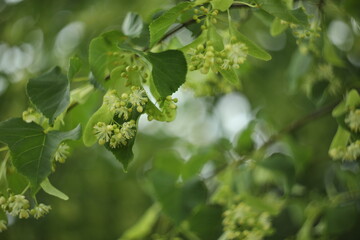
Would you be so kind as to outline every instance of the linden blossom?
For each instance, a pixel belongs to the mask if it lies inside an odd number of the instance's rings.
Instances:
[[[51,209],[51,207],[41,203],[37,205],[32,209],[30,209],[30,205],[29,201],[25,198],[25,196],[21,194],[17,194],[15,195],[11,194],[7,199],[3,196],[0,197],[0,204],[2,209],[7,213],[12,216],[17,216],[21,219],[26,219],[30,217],[30,215],[37,219],[47,214]],[[0,221],[0,232],[6,229],[6,221],[2,221],[1,223]],[[5,224],[5,229],[4,227]]]
[[[190,56],[190,60],[189,71],[200,70],[202,74],[207,74],[211,68],[215,72],[217,72],[219,68],[226,70],[230,70],[231,68],[238,69],[240,64],[244,63],[248,54],[247,48],[245,44],[241,42],[236,40],[236,38],[232,38],[229,44],[225,45],[224,49],[220,51],[216,51],[212,45],[211,41],[206,41],[206,48],[203,44],[199,44],[196,49],[193,48],[189,50],[188,55]]]
[[[131,88],[131,92],[130,94],[124,93],[119,97],[116,92],[116,90],[109,90],[106,94],[104,98],[104,102],[109,106],[109,110],[113,112],[120,118],[123,118],[124,120],[128,120],[130,114],[135,107],[136,107],[136,109],[139,113],[143,112],[143,106],[148,102],[148,98],[144,89],[139,88],[141,87],[132,86]]]
[[[266,212],[257,211],[256,209],[252,208],[244,203],[240,203],[232,206],[224,212],[224,218],[223,222],[225,233],[226,239],[262,239],[266,236],[271,235],[274,231],[271,225],[271,221],[270,214]],[[237,227],[241,224],[242,228]]]
[[[360,130],[360,110],[358,109],[354,110],[352,110],[345,119],[345,123],[349,126],[351,130],[355,132],[359,132]]]
[[[111,124],[107,125],[106,123],[102,122],[97,123],[94,127],[94,133],[97,137],[98,139],[98,143],[101,145],[106,144],[104,143],[109,142],[110,146],[110,147],[115,148],[120,145],[126,145],[128,140],[132,139],[135,135],[136,131],[136,124],[134,120],[131,120],[131,121],[123,123],[122,125],[115,124],[111,125]]]
[[[70,148],[67,144],[63,143],[61,143],[56,151],[54,156],[54,160],[57,162],[64,163],[69,154],[69,150]]]

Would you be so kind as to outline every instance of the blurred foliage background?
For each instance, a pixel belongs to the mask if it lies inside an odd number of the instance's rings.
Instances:
[[[331,61],[332,71],[342,84],[336,91],[330,93],[307,85],[305,76],[318,71],[324,63],[316,59],[299,57],[296,41],[289,30],[273,38],[269,32],[272,19],[260,12],[249,13],[239,9],[232,10],[236,21],[242,21],[242,31],[272,54],[273,59],[268,63],[251,59],[240,69],[242,87],[227,94],[210,88],[210,92],[192,91],[185,87],[176,94],[180,101],[177,119],[171,123],[148,122],[145,118],[140,120],[139,133],[135,146],[135,159],[128,172],[124,174],[119,163],[106,151],[97,145],[86,149],[80,141],[72,144],[74,150],[65,165],[59,166],[51,181],[71,198],[66,202],[45,194],[40,196],[41,201],[51,205],[53,210],[48,216],[39,220],[12,220],[7,231],[0,233],[0,239],[16,240],[20,239],[33,240],[117,239],[142,216],[152,204],[151,189],[145,177],[147,170],[151,168],[151,161],[157,154],[170,149],[177,151],[184,160],[192,156],[210,154],[211,164],[206,165],[201,172],[204,179],[211,174],[212,170],[226,161],[229,148],[236,146],[238,137],[252,120],[256,120],[256,129],[252,134],[256,146],[260,146],[273,134],[279,131],[285,126],[322,106],[340,101],[346,89],[352,87],[359,88],[360,50],[360,31],[354,6],[356,1],[342,1],[336,3],[330,2],[323,10],[327,13],[323,23],[323,34],[327,35],[331,50],[336,52],[337,57],[328,57],[327,62]],[[121,24],[127,12],[131,11],[139,13],[145,21],[149,22],[156,11],[174,6],[174,1],[166,0],[131,1],[107,0],[98,1],[92,0],[0,0],[0,120],[20,115],[28,106],[25,88],[28,79],[41,73],[56,65],[61,66],[65,73],[68,66],[68,58],[76,54],[86,60],[91,39],[108,30],[121,30]],[[297,232],[304,221],[303,211],[309,202],[319,203],[328,193],[329,184],[344,189],[351,185],[357,192],[359,188],[359,167],[357,162],[342,164],[333,162],[328,155],[328,149],[337,128],[336,120],[328,114],[287,135],[268,149],[268,153],[280,152],[292,155],[296,185],[300,199],[291,203],[277,218],[274,224],[281,230],[271,239],[281,239],[288,234]],[[359,198],[346,204],[346,210],[335,208],[325,214],[331,215],[328,229],[332,229],[337,239],[358,239],[360,235],[358,227],[360,223]],[[72,110],[66,119],[69,130],[80,122],[84,126],[91,115],[100,105],[102,94],[96,93],[83,105]],[[283,189],[275,187],[277,178],[260,172],[254,177],[258,192]],[[298,219],[299,224],[288,224],[290,217]],[[159,233],[166,232],[167,226],[157,226]],[[205,220],[198,228],[211,228]],[[251,181],[243,174],[237,181]],[[308,1],[314,5],[318,1]]]

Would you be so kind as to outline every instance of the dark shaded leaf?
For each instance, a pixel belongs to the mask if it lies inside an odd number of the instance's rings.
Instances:
[[[217,240],[222,233],[223,228],[222,224],[222,220],[223,210],[221,206],[217,205],[211,205],[207,206],[203,206],[189,219],[189,223],[191,231],[195,233],[200,239],[213,240]]]
[[[172,94],[178,90],[178,89],[185,81],[187,71],[187,67],[186,60],[183,53],[177,50],[169,50],[164,52],[156,53],[148,53],[147,58],[152,65],[152,72],[153,82],[156,89],[160,96],[165,97]]]
[[[27,93],[31,101],[36,107],[40,111],[42,112],[45,117],[49,118],[50,123],[52,124],[56,117],[60,115],[67,107],[70,101],[70,89],[69,82],[66,76],[61,73],[61,69],[58,67],[56,67],[49,72],[36,78],[30,79],[27,85]]]
[[[14,118],[0,123],[0,140],[8,145],[11,153],[13,163],[18,172],[27,177],[35,191],[39,186],[48,176],[51,172],[52,159],[60,143],[66,140],[75,140],[80,138],[81,131],[81,127],[79,126],[72,130],[67,132],[53,131],[46,133],[43,130],[40,126],[34,123],[27,123],[19,118]]]

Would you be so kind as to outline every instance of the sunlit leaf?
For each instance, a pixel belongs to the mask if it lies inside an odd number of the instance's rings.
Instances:
[[[290,11],[284,1],[261,0],[260,0],[256,0],[257,3],[260,7],[262,9],[274,16],[286,21],[298,24],[307,24],[307,20],[306,22],[303,17],[299,18],[296,17],[297,14],[299,17],[299,12],[296,11],[295,14]]]
[[[105,85],[106,78],[110,76],[111,71],[115,68],[119,66],[123,63],[119,55],[120,50],[118,47],[119,43],[123,42],[127,38],[123,34],[117,31],[112,31],[103,34],[96,38],[91,41],[89,49],[89,60],[90,68],[95,78],[100,84]]]
[[[119,240],[132,240],[143,239],[150,233],[151,233],[153,227],[158,219],[160,213],[161,207],[157,204],[155,204],[149,208],[134,226],[133,226],[126,231]]]
[[[271,35],[273,36],[277,36],[284,32],[288,27],[288,25],[287,24],[283,24],[279,18],[275,18],[272,23],[270,30]]]
[[[272,59],[271,55],[251,40],[241,33],[233,28],[233,31],[237,39],[238,40],[245,44],[248,50],[248,53],[249,55],[262,60],[268,61]]]
[[[97,139],[94,133],[94,126],[99,122],[111,123],[109,122],[113,119],[113,115],[109,110],[107,105],[103,104],[90,118],[84,130],[83,137],[82,136],[84,144],[84,145],[89,147],[96,143]]]
[[[40,185],[43,190],[47,193],[51,195],[59,198],[63,200],[68,200],[69,198],[68,196],[53,186],[50,182],[48,178],[46,178]]]
[[[211,3],[214,9],[218,9],[222,11],[226,11],[231,6],[234,1],[232,0],[212,0]]]
[[[164,35],[167,31],[171,25],[175,23],[178,17],[186,8],[192,4],[191,2],[183,2],[167,11],[162,15],[156,19],[151,23],[149,27],[150,31],[150,46],[154,46]]]

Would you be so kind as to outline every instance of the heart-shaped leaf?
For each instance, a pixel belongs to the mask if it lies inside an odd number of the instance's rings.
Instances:
[[[152,72],[153,82],[155,86],[158,93],[163,97],[170,95],[177,91],[180,86],[184,83],[187,71],[187,64],[184,55],[181,51],[175,50],[169,50],[164,52],[156,53],[148,53],[147,58],[152,65]]]
[[[52,159],[60,143],[66,140],[75,140],[80,138],[81,131],[81,127],[79,126],[72,130],[67,132],[56,131],[52,131],[45,133],[41,126],[34,123],[27,123],[19,118],[14,118],[0,123],[0,140],[8,145],[11,153],[13,163],[18,172],[26,176],[35,191],[40,185],[49,175],[51,173]]]

